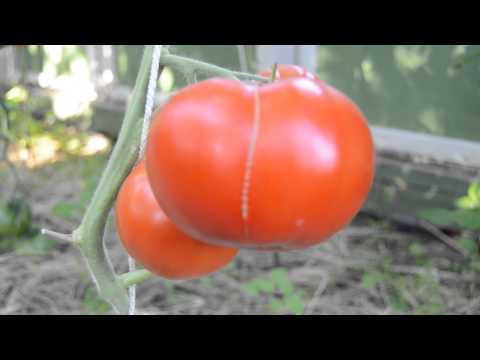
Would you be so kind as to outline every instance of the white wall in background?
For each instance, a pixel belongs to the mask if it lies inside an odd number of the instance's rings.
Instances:
[[[293,64],[301,66],[312,72],[315,72],[317,60],[317,45],[257,45],[257,58],[259,70],[262,70],[271,67],[276,63]]]

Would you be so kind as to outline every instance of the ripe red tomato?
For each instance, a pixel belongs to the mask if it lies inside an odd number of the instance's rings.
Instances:
[[[268,250],[289,250],[306,248],[326,240],[349,223],[357,213],[366,199],[372,184],[374,173],[374,149],[371,135],[366,120],[356,105],[343,94],[323,82],[307,78],[295,77],[259,87],[252,86],[225,79],[212,79],[187,87],[176,95],[155,117],[149,135],[146,156],[147,173],[155,196],[172,221],[187,234],[208,243]]]
[[[118,195],[116,207],[116,221],[120,238],[128,253],[150,271],[165,278],[174,279],[189,279],[203,276],[218,270],[232,261],[238,253],[238,249],[212,245],[198,241],[184,234],[169,220],[156,201],[149,184],[143,161],[132,172],[124,183]]]
[[[296,65],[291,65],[279,64],[277,67],[276,76],[276,80],[282,80],[290,78],[299,77],[305,77],[314,80],[320,80],[320,78],[301,67]],[[273,69],[266,69],[260,73],[260,75],[268,78],[272,78]]]

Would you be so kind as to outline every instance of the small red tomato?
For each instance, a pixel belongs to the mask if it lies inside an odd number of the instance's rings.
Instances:
[[[366,199],[372,184],[374,172],[374,146],[367,122],[355,104],[339,91],[320,81],[296,76],[258,87],[226,79],[212,79],[188,87],[178,93],[155,117],[149,135],[146,156],[147,173],[155,196],[166,213],[178,227],[191,236],[208,243],[267,250],[290,250],[306,248],[325,241],[349,223],[360,209]]]
[[[296,65],[291,65],[279,64],[277,67],[276,76],[276,80],[284,80],[289,78],[302,77],[308,78],[314,80],[320,80],[320,78],[301,67]],[[266,69],[260,73],[260,75],[268,78],[272,78],[273,69]]]
[[[212,245],[198,241],[184,234],[169,220],[156,201],[149,184],[143,161],[132,172],[127,178],[119,193],[116,206],[116,220],[119,236],[128,253],[150,271],[162,277],[170,279],[188,279],[200,277],[216,271],[230,263],[238,253],[238,249]]]

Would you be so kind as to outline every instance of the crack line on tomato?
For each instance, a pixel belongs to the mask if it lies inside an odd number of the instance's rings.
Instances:
[[[251,180],[254,156],[259,132],[260,128],[260,100],[259,91],[258,87],[255,87],[254,98],[255,103],[254,104],[254,117],[252,135],[249,146],[248,151],[243,184],[242,195],[242,204],[241,208],[244,227],[244,232],[245,240],[249,239],[248,225],[250,205],[249,200]]]

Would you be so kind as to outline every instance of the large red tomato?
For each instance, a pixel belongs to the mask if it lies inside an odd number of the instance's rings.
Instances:
[[[143,264],[145,268],[160,276],[171,279],[186,279],[200,277],[216,271],[231,262],[238,253],[238,249],[212,245],[198,241],[182,233],[166,216],[156,201],[149,184],[143,161],[132,172],[124,183],[118,195],[116,207],[116,221],[120,238],[129,254],[138,261]]]
[[[269,250],[289,250],[306,248],[326,240],[349,223],[357,213],[366,199],[372,183],[374,172],[374,149],[371,135],[365,118],[355,104],[339,91],[320,81],[307,78],[295,77],[259,87],[252,86],[226,79],[212,79],[188,87],[181,91],[155,116],[149,136],[146,157],[147,172],[155,196],[172,221],[189,235],[209,243]]]
[[[297,77],[302,77],[309,78],[313,80],[321,80],[317,76],[307,71],[303,68],[297,65],[293,65],[279,64],[277,67],[276,76],[276,80],[279,80]],[[273,77],[272,76],[273,69],[266,69],[260,73],[260,75],[269,78]]]

